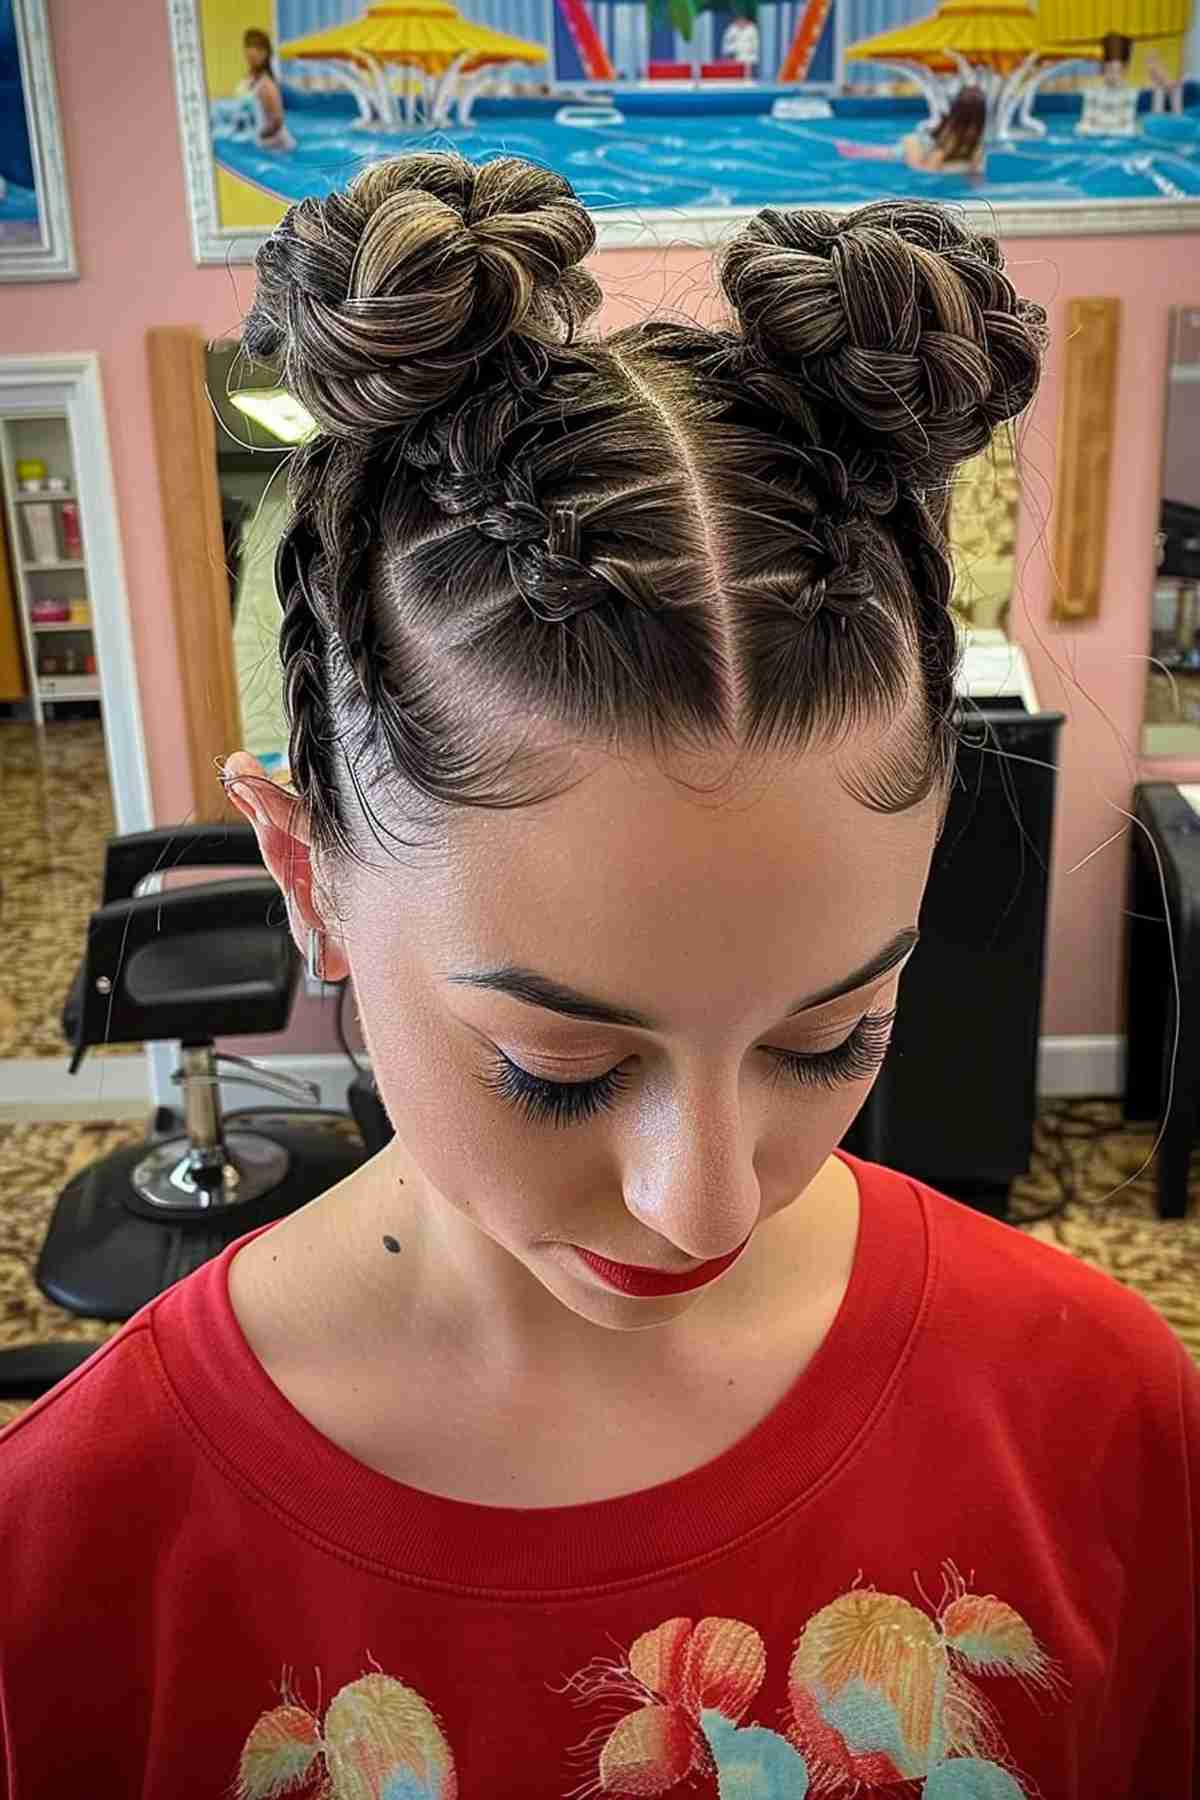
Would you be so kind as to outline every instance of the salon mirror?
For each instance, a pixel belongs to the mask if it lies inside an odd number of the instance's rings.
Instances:
[[[216,455],[225,556],[232,610],[233,649],[243,728],[243,744],[272,775],[286,766],[288,733],[283,707],[277,643],[281,616],[274,589],[274,557],[287,514],[286,463],[294,444],[313,425],[307,414],[273,383],[273,375],[244,356],[236,339],[209,344],[206,359],[206,384],[215,419]]]
[[[955,479],[947,528],[955,565],[954,609],[963,623],[976,630],[1001,630],[1007,633],[1013,584],[1019,489],[1015,447],[1011,431],[1003,429],[996,434],[989,448],[961,467]]]
[[[1200,757],[1200,306],[1171,308],[1160,507],[1153,557],[1153,594],[1142,748],[1144,756]]]

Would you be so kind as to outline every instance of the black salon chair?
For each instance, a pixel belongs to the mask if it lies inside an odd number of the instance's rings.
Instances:
[[[301,969],[280,889],[264,869],[253,829],[240,823],[155,830],[114,838],[107,844],[101,903],[90,919],[85,953],[63,1008],[63,1025],[75,1073],[90,1045],[176,1040],[181,1042],[181,1108],[158,1107],[147,1140],[118,1150],[81,1170],[60,1193],[35,1271],[36,1284],[51,1300],[82,1317],[121,1322],[246,1232],[293,1212],[358,1168],[382,1141],[372,1125],[383,1115],[367,1071],[360,1071],[350,1097],[360,1134],[321,1124],[318,1088],[296,1078],[263,1070],[247,1059],[214,1051],[214,1038],[282,1031],[288,1022]],[[0,1399],[33,1398],[73,1371],[99,1347],[95,1342],[61,1342],[0,1349]],[[222,1116],[219,1084],[223,1078],[265,1088],[307,1105],[241,1110]],[[254,867],[258,873],[144,892],[148,878],[183,867]]]

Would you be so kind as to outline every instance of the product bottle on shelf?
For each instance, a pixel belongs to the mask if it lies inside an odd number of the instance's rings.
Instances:
[[[63,559],[73,561],[82,560],[83,554],[79,512],[77,504],[73,501],[63,502],[59,510],[63,552]]]

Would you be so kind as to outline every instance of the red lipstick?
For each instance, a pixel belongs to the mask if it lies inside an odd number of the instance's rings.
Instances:
[[[632,1297],[653,1297],[686,1292],[708,1284],[735,1262],[749,1241],[748,1237],[741,1245],[723,1257],[706,1262],[691,1270],[677,1275],[642,1267],[614,1262],[576,1246],[572,1246],[588,1267],[610,1286]]]

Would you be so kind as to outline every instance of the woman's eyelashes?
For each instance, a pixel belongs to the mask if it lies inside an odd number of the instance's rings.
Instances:
[[[634,1077],[618,1067],[599,1077],[576,1083],[555,1082],[533,1075],[501,1053],[481,1079],[484,1086],[534,1122],[563,1125],[583,1120],[611,1107]],[[867,1079],[877,1072],[886,1054],[897,1012],[893,1010],[865,1015],[841,1044],[816,1054],[767,1049],[762,1052],[774,1063],[774,1082],[789,1081],[801,1087],[833,1089]]]

